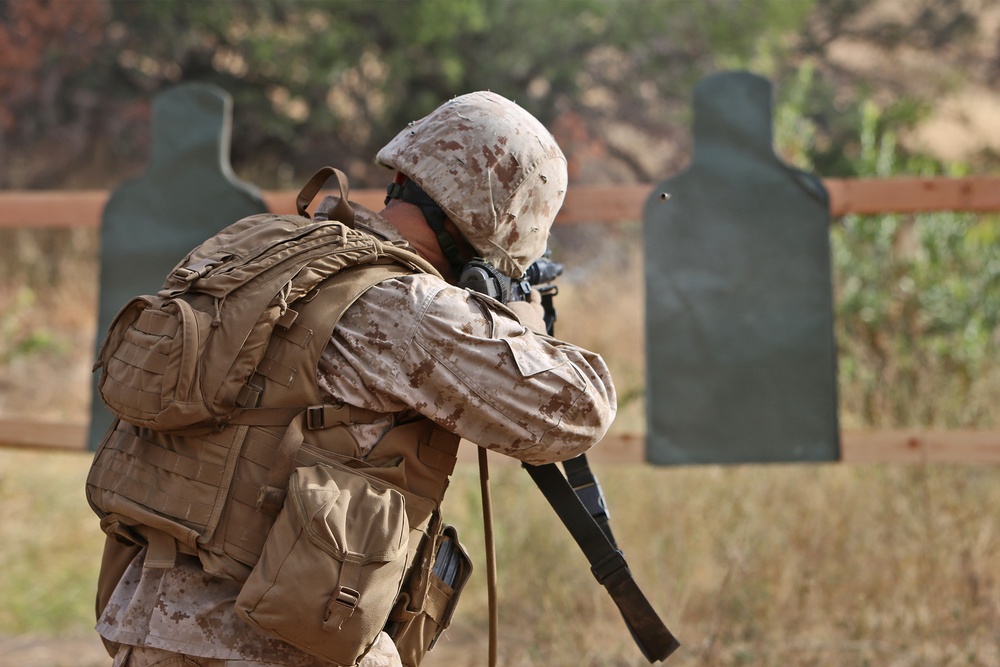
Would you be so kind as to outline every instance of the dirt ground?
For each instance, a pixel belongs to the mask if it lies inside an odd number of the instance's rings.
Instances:
[[[0,667],[109,667],[112,663],[96,632],[85,636],[54,639],[50,637],[36,637],[27,635],[15,636],[0,636]]]
[[[28,635],[14,636],[0,636],[0,667],[110,667],[112,660],[106,652],[98,634],[94,632],[85,636],[54,639],[50,637],[37,637]],[[486,660],[485,649],[473,648],[460,643],[442,640],[423,662],[430,667],[435,665],[455,667],[480,664]]]

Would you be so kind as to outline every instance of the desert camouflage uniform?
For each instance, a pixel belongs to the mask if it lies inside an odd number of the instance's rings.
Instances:
[[[604,435],[616,412],[616,396],[609,372],[599,355],[527,330],[509,310],[494,301],[453,286],[436,277],[422,273],[387,280],[370,289],[343,315],[321,359],[317,380],[328,400],[391,414],[378,423],[351,426],[363,452],[371,448],[398,419],[420,413],[476,444],[533,464],[563,460],[591,447]],[[181,558],[177,567],[168,570],[141,568],[141,554],[123,577],[97,626],[102,636],[113,642],[226,661],[231,665],[325,665],[293,647],[255,631],[236,617],[233,604],[241,584],[206,575],[194,559]],[[362,667],[389,667],[401,664],[390,639],[383,635],[361,663]],[[398,233],[373,215],[363,221],[389,238],[399,238]]]

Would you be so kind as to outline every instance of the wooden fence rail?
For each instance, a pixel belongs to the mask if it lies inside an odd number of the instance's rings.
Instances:
[[[846,430],[841,433],[841,461],[845,463],[1000,463],[1000,430],[964,430],[926,431],[918,429],[894,429],[890,430]],[[0,448],[17,448],[52,451],[81,452],[86,450],[87,424],[82,422],[51,422],[6,418],[0,420]],[[643,434],[610,434],[588,454],[588,460],[598,464],[642,464],[645,460],[645,440]],[[460,461],[475,462],[474,446],[460,447]],[[507,457],[495,457],[501,462],[517,462]]]
[[[833,218],[849,214],[902,213],[944,210],[982,212],[1000,211],[1000,176],[981,176],[951,179],[941,177],[929,178],[905,177],[886,179],[824,179],[824,184],[830,194],[830,211]],[[98,228],[109,193],[105,191],[86,190],[82,191],[0,191],[0,228]],[[650,184],[586,185],[570,187],[556,224],[588,222],[613,223],[641,220],[645,201],[655,187]],[[263,197],[268,209],[277,213],[294,213],[297,191],[264,191]],[[350,197],[362,205],[376,210],[380,209],[385,195],[382,189],[353,190]]]
[[[941,211],[1000,212],[1000,175],[959,178],[824,179],[830,198],[830,212],[833,219],[849,214],[902,213]],[[925,431],[917,429],[843,431],[841,461],[862,463],[883,462],[967,462],[1000,463],[1000,430],[965,430]],[[99,228],[108,191],[0,191],[0,228]],[[557,220],[557,224],[634,222],[642,220],[644,203],[653,190],[653,184],[572,186]],[[0,446],[69,451],[85,451],[86,424],[49,422],[0,418]],[[641,463],[645,460],[644,437],[640,434],[609,435],[589,458],[596,463]],[[294,213],[296,191],[269,191],[262,194],[268,209],[278,213]],[[380,209],[385,191],[365,189],[352,191],[350,198],[371,209]],[[474,447],[463,447],[464,456],[471,456]]]

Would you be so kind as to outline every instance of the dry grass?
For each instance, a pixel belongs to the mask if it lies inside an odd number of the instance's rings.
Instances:
[[[612,525],[642,587],[684,646],[668,664],[679,666],[901,666],[1000,665],[1000,469],[969,466],[848,466],[834,465],[661,468],[606,465],[597,469],[613,507]],[[69,664],[13,651],[4,636],[63,637],[92,636],[92,594],[100,552],[100,532],[81,492],[89,456],[0,450],[0,654],[11,653],[19,666]],[[493,480],[500,569],[501,666],[645,665],[606,594],[590,576],[585,560],[525,474],[515,466],[494,465]],[[85,420],[96,276],[93,239],[82,237],[61,251],[66,259],[56,275],[5,274],[0,292],[4,331],[0,380],[0,414]],[[599,231],[583,229],[555,238],[554,249],[568,268],[560,289],[558,334],[604,353],[617,379],[622,405],[616,429],[635,432],[644,428],[641,254],[637,228],[625,228],[603,245],[594,242]],[[474,467],[462,467],[446,502],[450,520],[458,526],[479,570],[462,601],[453,627],[425,663],[430,667],[481,665],[486,659],[486,597],[478,482]]]
[[[997,516],[981,509],[999,506],[998,471],[961,467],[849,467],[834,465],[666,469],[612,467],[599,470],[614,510],[613,525],[641,585],[685,645],[672,665],[1000,665],[1000,639],[996,630],[1000,615],[1000,565],[995,557],[1000,541]],[[588,574],[582,558],[519,471],[511,469],[496,477],[498,524],[506,531],[500,544],[501,588],[505,665],[643,665],[609,601]],[[477,598],[466,611],[481,625]]]
[[[0,386],[0,415],[17,415],[40,419],[83,421],[89,417],[91,368],[96,325],[98,273],[97,258],[98,237],[94,230],[0,230]]]
[[[612,507],[615,533],[643,590],[684,644],[670,665],[932,666],[1000,664],[1000,516],[1000,470],[962,466],[825,466],[657,467],[598,467]],[[645,665],[608,597],[588,573],[586,561],[525,474],[515,466],[492,466],[500,573],[500,665]],[[92,622],[92,594],[100,552],[100,532],[81,494],[88,456],[0,451],[0,600],[0,635],[31,633],[73,637],[87,632]],[[462,602],[453,627],[425,665],[461,667],[483,664],[486,653],[486,593],[477,471],[470,465],[459,469],[446,508],[479,568]]]
[[[93,616],[93,598],[103,536],[84,497],[84,482],[89,458],[82,454],[58,454],[0,450],[0,569],[0,634],[45,633],[63,634],[78,631],[83,620]]]

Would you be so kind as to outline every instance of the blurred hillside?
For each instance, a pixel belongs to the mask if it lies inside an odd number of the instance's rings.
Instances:
[[[660,181],[683,168],[690,152],[690,97],[695,82],[720,69],[747,68],[775,82],[775,147],[788,161],[826,177],[991,173],[1000,168],[1000,133],[996,132],[1000,94],[1000,4],[989,0],[768,0],[714,3],[681,0],[563,0],[555,2],[464,0],[401,2],[238,0],[219,2],[175,0],[0,0],[0,189],[112,188],[143,171],[148,155],[150,98],[184,80],[219,84],[234,97],[232,161],[238,176],[263,188],[296,188],[321,164],[334,163],[350,172],[353,187],[380,187],[386,178],[371,157],[399,128],[455,94],[486,87],[518,100],[550,126],[569,156],[573,183]],[[937,215],[843,218],[831,229],[843,426],[985,426],[993,423],[993,407],[1000,398],[1000,264],[996,260],[1000,226],[997,216]],[[95,328],[98,239],[92,230],[1,230],[0,243],[0,413],[84,419]],[[570,269],[561,280],[560,334],[608,356],[619,385],[621,431],[642,430],[644,382],[641,227],[582,224],[554,229],[553,249]],[[593,327],[589,314],[614,304],[603,327]]]
[[[356,186],[380,186],[384,178],[372,164],[372,155],[402,126],[455,94],[487,88],[512,97],[537,115],[554,131],[570,158],[574,182],[654,182],[680,169],[689,153],[689,104],[695,81],[719,69],[748,68],[775,81],[778,107],[796,119],[777,140],[788,158],[825,176],[851,176],[860,147],[861,108],[868,102],[878,109],[882,126],[900,132],[903,149],[984,170],[998,165],[1000,134],[993,131],[1000,102],[1000,6],[990,0],[761,0],[750,2],[697,3],[686,0],[565,0],[558,2],[464,0],[403,2],[244,0],[209,2],[189,0],[6,0],[0,3],[0,189],[109,188],[141,172],[147,159],[150,96],[180,81],[214,82],[235,96],[233,163],[238,175],[265,188],[296,186],[322,163],[344,165]]]

